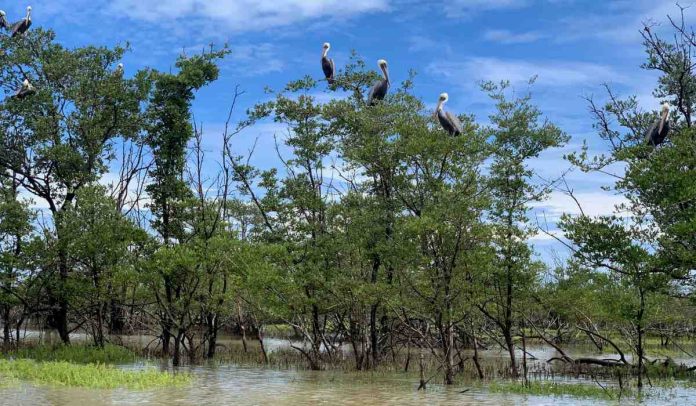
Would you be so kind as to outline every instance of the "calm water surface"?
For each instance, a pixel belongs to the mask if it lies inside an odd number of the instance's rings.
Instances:
[[[185,387],[142,391],[134,390],[95,390],[38,386],[23,384],[0,388],[0,405],[77,405],[81,406],[102,405],[244,405],[474,405],[561,405],[597,406],[619,404],[619,402],[567,397],[547,397],[490,393],[480,388],[470,388],[465,385],[450,387],[430,384],[426,393],[416,391],[417,384],[413,377],[395,373],[389,374],[318,372],[299,370],[279,370],[229,365],[216,366],[199,366],[182,368],[195,376],[192,384]],[[647,405],[696,405],[696,389],[678,388],[659,390],[656,395],[641,403]],[[553,349],[542,347],[530,347],[530,351],[542,361],[554,355]],[[268,343],[272,349],[284,347],[288,341],[276,340]],[[496,351],[486,351],[485,357],[506,356]],[[121,366],[125,368],[142,368],[139,364]],[[636,404],[631,401],[622,401],[621,404]],[[573,355],[580,355],[581,350],[575,350]],[[679,360],[693,363],[692,359]]]

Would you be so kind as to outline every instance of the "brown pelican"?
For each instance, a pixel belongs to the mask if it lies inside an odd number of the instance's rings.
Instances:
[[[115,73],[118,76],[122,76],[124,72],[124,67],[123,63],[119,63],[117,66]]]
[[[670,130],[669,119],[668,121],[669,111],[669,104],[665,102],[662,106],[660,118],[654,122],[647,132],[645,136],[646,143],[649,145],[655,146],[659,145],[664,142]]]
[[[7,29],[6,30],[10,28],[10,25],[6,18],[6,14],[5,11],[1,10],[0,11],[0,28],[5,29]]]
[[[378,100],[383,100],[387,93],[390,85],[390,82],[387,67],[387,61],[383,59],[378,60],[378,64],[383,74],[384,78],[376,83],[374,85],[370,91],[368,98],[368,105],[375,105]]]
[[[454,115],[449,112],[444,112],[443,106],[448,100],[448,95],[449,94],[445,93],[440,94],[436,110],[436,115],[440,123],[445,130],[451,135],[460,135],[462,132],[462,125],[458,118]]]
[[[28,79],[25,79],[22,84],[22,85],[17,91],[14,97],[21,100],[28,96],[32,95],[36,93],[36,89],[31,84]]]
[[[25,18],[13,24],[10,28],[11,36],[14,37],[25,34],[28,30],[32,24],[31,17],[31,13],[32,9],[29,5],[26,10],[27,10],[27,14]]]
[[[327,42],[323,44],[323,52],[321,61],[322,65],[322,68],[328,83],[332,85],[334,81],[335,67],[333,59],[328,59],[327,55],[330,48],[330,43]]]

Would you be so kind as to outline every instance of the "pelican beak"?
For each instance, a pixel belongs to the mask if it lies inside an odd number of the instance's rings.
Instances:
[[[664,125],[668,118],[669,114],[669,108],[667,107],[663,107],[660,123],[658,128],[658,132],[662,132]]]

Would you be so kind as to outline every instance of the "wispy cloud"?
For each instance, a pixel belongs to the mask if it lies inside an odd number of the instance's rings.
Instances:
[[[532,4],[531,0],[451,0],[444,3],[444,10],[446,15],[451,18],[456,18],[467,17],[482,11],[499,10],[511,10],[523,8]]]
[[[629,1],[616,1],[603,3],[603,9],[599,12],[568,16],[560,20],[558,25],[563,28],[555,37],[557,41],[581,40],[592,38],[614,43],[639,45],[641,41],[640,31],[644,23],[650,24],[662,22],[654,28],[659,31],[669,27],[666,16],[678,17],[680,12],[676,0],[631,0]],[[684,16],[686,25],[696,23],[696,13],[686,11]],[[689,1],[682,3],[683,6],[690,6]],[[632,49],[638,51],[640,47],[636,46]],[[625,47],[622,52],[626,52]]]
[[[198,19],[203,19],[230,32],[255,31],[269,28],[286,26],[302,22],[310,22],[323,18],[349,18],[363,13],[385,11],[389,8],[388,0],[355,0],[351,1],[335,0],[314,1],[294,0],[259,1],[255,0],[160,0],[156,2],[139,0],[115,0],[109,7],[110,11],[136,19],[156,23],[178,22],[183,23]]]
[[[226,65],[236,76],[252,77],[280,71],[285,67],[285,62],[279,57],[280,53],[280,49],[275,44],[266,42],[255,44],[237,44],[231,45],[231,55]]]
[[[563,214],[578,215],[582,213],[588,216],[598,216],[618,214],[616,207],[627,202],[624,196],[598,191],[587,191],[583,192],[574,193],[577,203],[567,194],[560,192],[552,192],[547,200],[534,204],[535,211],[539,216],[544,216],[549,220],[557,220]]]
[[[425,51],[430,52],[438,50],[444,51],[444,53],[449,54],[452,52],[452,47],[448,44],[442,41],[439,41],[432,38],[420,35],[415,35],[409,38],[409,46],[408,50],[411,52],[418,52]]]
[[[516,60],[482,57],[473,57],[459,62],[447,61],[436,61],[427,66],[426,71],[431,74],[443,76],[460,83],[469,84],[481,81],[491,81],[508,80],[514,85],[519,85],[528,82],[530,78],[537,76],[536,85],[541,86],[553,86],[557,87],[587,84],[596,85],[606,81],[620,82],[624,80],[623,76],[610,67],[605,65],[583,62],[561,61],[538,61]]]
[[[486,31],[483,36],[484,40],[506,44],[517,44],[534,42],[545,37],[543,33],[532,31],[516,33],[505,29],[492,29]]]

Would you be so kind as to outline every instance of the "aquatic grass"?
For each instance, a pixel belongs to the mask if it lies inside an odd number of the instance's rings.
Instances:
[[[6,356],[14,358],[31,359],[39,361],[64,361],[82,364],[96,363],[103,364],[117,364],[130,363],[137,360],[137,354],[131,350],[124,347],[110,344],[106,344],[103,348],[87,345],[72,345],[68,346],[64,345],[51,346],[43,345],[24,347],[6,352]]]
[[[185,373],[173,373],[151,369],[139,370],[127,370],[119,369],[109,365],[101,364],[78,364],[62,361],[55,361],[39,362],[27,359],[18,359],[16,360],[0,360],[0,376],[4,379],[13,379],[27,381],[36,384],[57,386],[80,387],[98,389],[113,389],[117,388],[132,389],[145,389],[162,387],[181,386],[191,383],[192,375]]]
[[[569,396],[581,398],[614,399],[633,397],[634,393],[632,389],[624,388],[622,392],[618,387],[608,386],[601,387],[597,385],[569,383],[547,382],[530,382],[527,386],[520,382],[494,382],[484,387],[490,392],[495,393],[509,393],[525,395],[554,396]]]
[[[16,387],[20,385],[20,381],[18,379],[11,377],[7,377],[0,375],[0,389],[2,389],[12,387]]]

